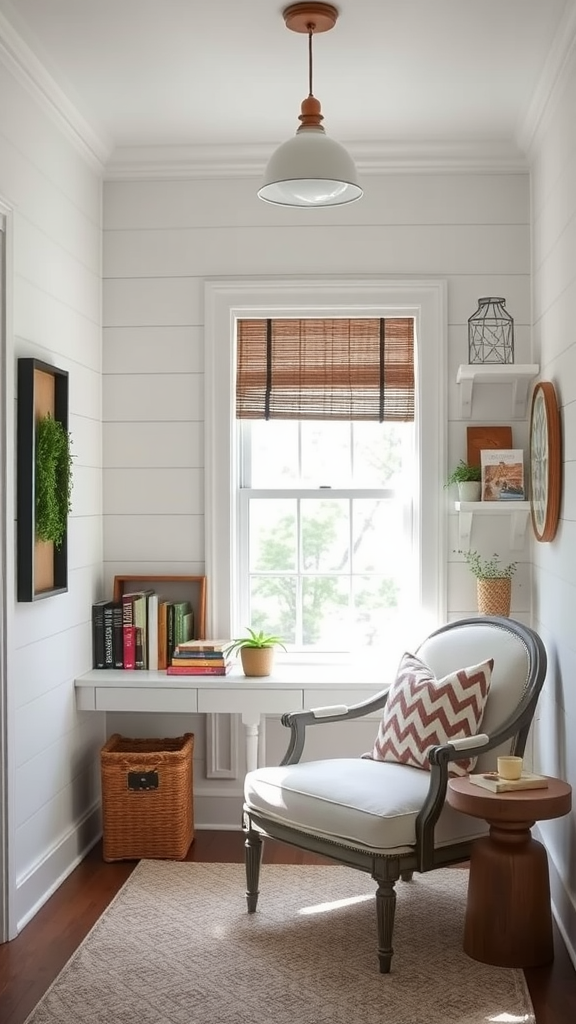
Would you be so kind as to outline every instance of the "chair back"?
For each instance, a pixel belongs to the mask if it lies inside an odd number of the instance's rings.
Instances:
[[[434,672],[437,678],[492,658],[494,662],[490,689],[480,731],[492,734],[511,718],[516,718],[516,729],[509,740],[479,757],[474,770],[478,772],[495,770],[497,755],[513,753],[523,756],[527,736],[546,673],[546,655],[543,643],[534,631],[512,619],[498,616],[483,616],[478,618],[457,620],[435,631],[421,644],[416,653]]]

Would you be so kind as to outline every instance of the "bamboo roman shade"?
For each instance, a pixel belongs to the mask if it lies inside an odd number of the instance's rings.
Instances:
[[[398,318],[309,319],[254,319],[237,321],[237,357],[236,414],[238,419],[319,419],[397,421],[413,421],[415,405],[414,342],[414,322],[412,317]]]

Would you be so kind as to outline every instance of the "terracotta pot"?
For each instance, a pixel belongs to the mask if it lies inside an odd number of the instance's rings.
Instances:
[[[240,651],[241,664],[245,675],[255,677],[269,676],[271,674],[274,660],[274,648],[270,647],[257,648],[243,647]]]
[[[511,586],[512,582],[510,578],[495,578],[491,579],[477,579],[477,599],[478,609],[481,614],[509,616],[511,605]]]

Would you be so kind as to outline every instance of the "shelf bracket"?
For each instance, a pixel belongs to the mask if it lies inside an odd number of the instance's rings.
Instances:
[[[510,536],[509,545],[511,550],[520,550],[524,549],[526,531],[530,513],[522,510],[513,510],[511,515],[510,526]]]
[[[522,378],[514,378],[512,386],[512,398],[513,418],[519,419],[524,417],[526,413],[528,392],[530,381],[527,377]]]
[[[472,406],[473,382],[473,378],[463,378],[460,383],[460,394],[461,414],[462,418],[467,419],[471,418]]]
[[[461,364],[458,369],[456,381],[460,386],[460,396],[461,418],[470,420],[472,412],[473,392],[475,383],[484,384],[500,384],[507,383],[512,385],[512,419],[525,419],[529,387],[531,382],[539,373],[539,364]]]
[[[473,513],[460,511],[458,514],[459,516],[459,536],[460,546],[462,550],[469,550],[470,546],[472,529]]]

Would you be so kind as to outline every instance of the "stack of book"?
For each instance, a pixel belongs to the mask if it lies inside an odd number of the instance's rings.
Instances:
[[[225,675],[230,671],[233,661],[226,652],[232,642],[228,640],[188,640],[177,645],[172,655],[171,661],[166,670],[168,675]]]
[[[99,669],[123,668],[129,670],[151,670],[166,669],[178,644],[190,640],[194,634],[194,614],[190,601],[179,601],[173,602],[164,600],[152,589],[125,592],[119,602],[105,600],[94,603],[92,610],[93,667]]]

